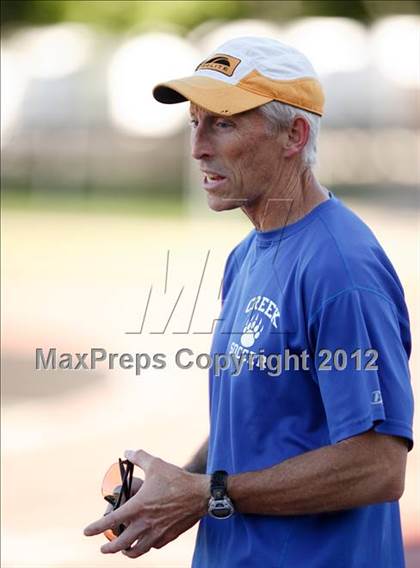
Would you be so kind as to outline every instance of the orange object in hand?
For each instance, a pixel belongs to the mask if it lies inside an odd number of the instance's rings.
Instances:
[[[114,463],[108,470],[105,475],[102,484],[102,495],[109,505],[104,515],[106,515],[117,509],[122,505],[130,498],[132,485],[134,465],[128,460],[123,460],[119,459],[118,463]],[[117,529],[108,529],[103,533],[109,541],[114,540],[125,530],[126,526],[121,523]]]

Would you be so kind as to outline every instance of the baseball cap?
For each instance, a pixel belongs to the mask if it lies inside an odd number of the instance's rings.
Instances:
[[[162,103],[171,104],[189,101],[213,113],[223,115],[232,115],[252,109],[271,101],[278,101],[323,116],[324,97],[321,85],[313,68],[307,57],[293,47],[272,39],[260,37],[242,37],[227,41],[197,66],[193,75],[159,84],[153,90],[154,99]]]

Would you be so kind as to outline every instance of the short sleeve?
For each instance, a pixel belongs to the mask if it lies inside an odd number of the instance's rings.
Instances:
[[[400,320],[394,304],[382,295],[373,291],[350,289],[325,302],[310,320],[308,330],[313,348],[314,377],[319,386],[332,443],[360,434],[372,428],[381,433],[400,436],[406,438],[411,449],[413,442],[412,424],[413,416],[413,400],[408,363],[408,355],[410,351],[408,322]]]

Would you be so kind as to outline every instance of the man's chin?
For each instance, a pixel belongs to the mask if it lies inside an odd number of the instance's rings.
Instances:
[[[242,205],[237,201],[224,198],[219,196],[208,194],[207,199],[208,205],[210,209],[216,212],[231,210],[236,209]]]

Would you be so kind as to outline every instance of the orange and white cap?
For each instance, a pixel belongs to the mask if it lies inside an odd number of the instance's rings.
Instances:
[[[198,65],[193,75],[159,84],[153,90],[153,97],[160,102],[170,104],[189,101],[213,113],[223,115],[232,115],[252,109],[271,101],[279,101],[319,115],[323,114],[324,97],[321,85],[309,60],[300,52],[294,48],[272,39],[257,37],[241,37],[226,42],[206,59]]]

